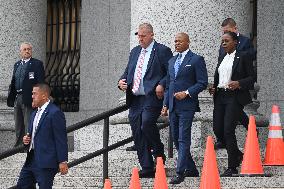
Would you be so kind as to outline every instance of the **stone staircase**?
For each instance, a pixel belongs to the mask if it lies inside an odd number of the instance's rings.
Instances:
[[[71,188],[81,189],[86,188],[102,188],[102,157],[97,157],[70,169],[68,174],[64,176],[57,175],[54,184],[54,188],[58,189]],[[139,165],[136,156],[136,152],[126,152],[124,148],[133,144],[128,144],[109,153],[109,176],[111,180],[113,188],[121,189],[129,187],[132,168]],[[264,167],[265,172],[273,175],[270,177],[241,177],[221,178],[221,187],[224,189],[238,189],[253,188],[264,189],[280,188],[284,189],[284,166],[280,167],[279,166],[271,167]],[[93,125],[82,129],[73,136],[80,136],[80,141],[75,141],[75,152],[69,152],[69,161],[79,158],[91,151],[101,148],[101,144],[102,140],[100,135],[92,135],[95,133],[101,133],[102,125]],[[26,154],[21,153],[0,161],[0,189],[4,189],[16,184],[20,169],[22,167]],[[201,173],[206,136],[212,135],[211,122],[195,121],[193,128],[193,137],[192,152],[197,166]],[[111,125],[110,134],[110,144],[117,141],[130,136],[129,126],[126,124]],[[177,186],[169,185],[169,188],[191,188],[195,189],[199,188],[200,180],[200,178],[186,178],[184,182]],[[216,152],[219,172],[223,172],[227,164],[227,155],[225,150],[220,150]],[[174,152],[174,158],[167,160],[165,165],[168,179],[175,174],[175,166],[176,152]],[[267,128],[259,128],[259,134],[262,158],[263,157],[267,133]],[[246,131],[241,127],[237,127],[237,134],[240,147],[243,147]],[[154,179],[141,179],[142,188],[153,188]],[[161,133],[165,146],[167,146],[167,139],[168,133],[166,128]]]

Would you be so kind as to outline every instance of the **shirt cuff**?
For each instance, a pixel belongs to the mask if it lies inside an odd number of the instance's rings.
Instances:
[[[190,97],[192,96],[190,95],[188,90],[185,90],[187,91],[183,91]]]

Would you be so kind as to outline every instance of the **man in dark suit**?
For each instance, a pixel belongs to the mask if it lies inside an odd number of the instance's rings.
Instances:
[[[169,63],[167,79],[167,88],[165,93],[164,104],[161,114],[166,116],[169,109],[170,125],[175,146],[178,151],[177,169],[176,170],[177,175],[171,179],[170,184],[178,184],[182,182],[185,177],[198,177],[199,174],[191,155],[190,151],[191,139],[191,128],[193,119],[195,112],[200,111],[198,98],[198,94],[206,88],[208,83],[208,79],[206,65],[203,57],[196,54],[189,50],[189,42],[190,44],[189,36],[185,33],[178,33],[175,38],[175,48],[178,54],[169,60]]]
[[[118,83],[118,87],[122,90],[126,92],[126,102],[129,107],[129,119],[134,139],[134,143],[137,150],[138,157],[142,170],[139,171],[140,178],[147,177],[154,177],[154,164],[152,154],[154,158],[161,156],[165,161],[164,146],[161,141],[158,129],[156,123],[158,117],[159,117],[162,106],[164,91],[166,84],[166,77],[168,64],[168,60],[172,57],[171,49],[154,41],[153,27],[148,23],[139,24],[139,28],[137,34],[140,45],[135,47],[131,50],[128,63],[126,68]]]
[[[23,137],[23,142],[28,148],[27,158],[21,171],[17,185],[17,189],[31,189],[35,183],[38,183],[40,189],[51,189],[52,187],[54,178],[59,168],[60,174],[66,174],[68,171],[67,160],[68,162],[68,153],[67,140],[66,123],[64,113],[56,106],[50,102],[50,87],[46,84],[40,83],[33,86],[32,97],[33,99],[32,106],[38,110],[32,112],[28,132],[28,134]]]
[[[10,107],[14,107],[15,130],[16,134],[16,139],[15,146],[22,144],[22,139],[24,135],[27,131],[30,115],[32,111],[32,89],[33,85],[44,81],[44,70],[43,63],[39,60],[32,58],[32,44],[25,42],[20,45],[20,50],[21,60],[15,63],[11,83],[9,87],[9,92],[7,100],[7,105]]]
[[[256,60],[256,51],[253,46],[251,40],[247,37],[243,35],[238,32],[236,23],[234,19],[230,18],[226,18],[221,24],[223,33],[227,32],[229,32],[227,31],[236,33],[239,39],[239,41],[236,49],[239,51],[244,51],[250,56],[252,60]],[[249,119],[246,113],[242,110],[239,122],[246,128],[247,131],[248,127]],[[225,148],[226,145],[223,137],[219,138],[217,138],[217,142],[215,144],[215,149],[217,150],[223,148]],[[226,55],[226,53],[224,49],[221,44],[219,51],[219,58],[217,59],[220,59]],[[256,76],[254,73],[254,77],[256,81]]]
[[[246,51],[249,56],[250,56],[252,60],[256,60],[256,51],[250,39],[247,37],[243,35],[238,32],[237,25],[234,19],[230,18],[226,18],[222,23],[221,25],[223,33],[228,32],[228,31],[236,33],[239,39],[239,42],[237,46],[237,50],[240,51]],[[219,51],[219,57],[225,55],[226,53],[224,49],[221,44]]]

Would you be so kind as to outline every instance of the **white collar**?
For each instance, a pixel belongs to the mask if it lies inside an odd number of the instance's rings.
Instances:
[[[232,54],[227,53],[228,56],[233,57],[235,56],[236,52],[236,50],[231,53]]]
[[[29,61],[30,61],[31,57],[27,59],[22,59],[21,61],[23,62],[24,60],[25,63]]]
[[[40,111],[44,111],[50,102],[50,100],[49,100],[40,107],[38,107],[38,111],[40,108]]]
[[[182,54],[182,57],[186,57],[185,56],[189,51],[189,49],[188,49],[178,54]]]
[[[154,41],[155,43],[154,39],[150,44],[145,50],[147,51],[145,52],[151,52],[154,45]],[[142,50],[144,49],[143,47]]]

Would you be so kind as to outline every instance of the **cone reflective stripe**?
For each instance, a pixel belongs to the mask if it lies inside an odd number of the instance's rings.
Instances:
[[[250,116],[249,118],[249,122],[248,131],[245,144],[245,148],[242,165],[241,168],[241,175],[246,176],[244,175],[251,176],[260,176],[264,175],[260,154],[259,144],[257,136],[255,120],[255,116]]]
[[[281,126],[280,118],[280,114],[278,113],[272,113],[271,115],[270,122],[270,126]]]
[[[270,165],[268,166],[274,165],[278,165],[283,166],[284,164],[284,143],[283,139],[281,123],[280,118],[280,111],[278,106],[274,105],[273,104],[272,111],[270,122],[268,138],[266,147],[266,151],[264,161],[264,165]]]
[[[282,130],[271,130],[270,132],[269,130],[269,134],[268,138],[277,138],[282,139]]]
[[[139,178],[139,173],[137,172],[139,172],[137,167],[134,167],[132,171],[132,174],[130,184],[129,189],[141,189],[141,186]]]
[[[212,136],[208,136],[207,139],[206,148],[204,156],[204,160],[203,164],[201,180],[200,185],[200,189],[220,189],[220,178],[217,166],[216,155],[214,149],[213,140]]]
[[[157,157],[157,161],[155,177],[154,182],[154,189],[168,189],[167,181],[166,179],[166,175],[165,171],[162,157]]]

